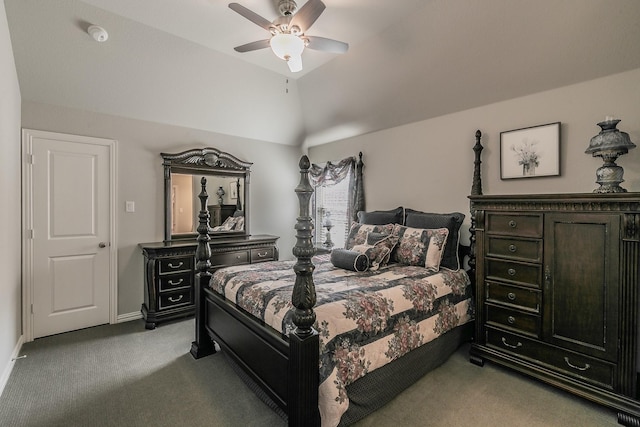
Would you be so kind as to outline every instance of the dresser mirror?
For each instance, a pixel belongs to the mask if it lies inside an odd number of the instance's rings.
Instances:
[[[195,239],[199,222],[200,201],[198,197],[202,189],[201,179],[206,177],[206,190],[208,194],[208,208],[210,216],[209,233],[212,238],[221,237],[249,235],[249,181],[251,163],[242,161],[232,155],[212,148],[186,150],[180,153],[162,153],[164,171],[165,227],[165,241]]]

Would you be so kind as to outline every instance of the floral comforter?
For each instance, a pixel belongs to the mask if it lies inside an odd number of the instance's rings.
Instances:
[[[442,269],[437,273],[431,273],[422,267],[392,264],[378,270],[358,273],[334,267],[327,254],[313,258],[317,298],[315,327],[320,337],[320,368],[319,407],[323,426],[336,426],[350,404],[345,387],[359,378],[456,327],[473,320],[470,279],[463,270],[453,271]],[[275,329],[286,334],[293,330],[291,296],[295,275],[292,269],[295,261],[277,261],[249,265],[229,267],[215,271],[210,283],[211,288]]]

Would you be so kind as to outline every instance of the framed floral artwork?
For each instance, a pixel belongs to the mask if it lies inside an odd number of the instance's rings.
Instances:
[[[529,178],[560,175],[560,122],[501,132],[500,137],[500,167],[501,179]]]

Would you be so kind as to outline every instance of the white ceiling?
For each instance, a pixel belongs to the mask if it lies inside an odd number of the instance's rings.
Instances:
[[[298,78],[332,59],[335,55],[309,50],[305,53],[302,72],[294,74],[290,73],[285,63],[277,58],[267,49],[259,52],[237,53],[232,48],[246,43],[269,38],[270,34],[265,30],[228,8],[229,1],[207,0],[81,0],[86,3],[215,50],[282,74]],[[406,16],[407,7],[411,9],[425,3],[424,0],[383,1],[379,0],[325,0],[326,9],[312,27],[308,34],[336,39],[357,45],[361,41],[369,39],[384,28],[393,25]],[[240,4],[268,20],[272,21],[280,15],[277,9],[278,0],[235,0]],[[299,8],[305,4],[307,0],[297,0]]]
[[[339,55],[307,50],[303,54],[303,72],[294,74],[267,49],[240,54],[232,47],[268,37],[268,32],[229,9],[227,0],[4,0],[23,99],[290,145],[314,145],[409,123],[640,67],[640,0],[323,0],[327,8],[307,34],[331,38],[350,43],[349,53]],[[237,0],[241,4],[271,21],[277,17],[276,0]],[[85,32],[89,24],[103,25],[110,37],[106,43],[95,43]]]

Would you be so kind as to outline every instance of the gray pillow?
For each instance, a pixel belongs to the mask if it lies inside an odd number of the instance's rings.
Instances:
[[[403,224],[404,214],[404,207],[399,207],[393,210],[381,211],[370,211],[372,212],[359,211],[357,215],[359,223],[366,224],[374,225],[395,224]]]
[[[449,231],[444,252],[440,266],[446,268],[457,271],[460,267],[460,263],[458,255],[459,235],[459,230],[464,220],[465,215],[459,212],[448,213],[444,214],[420,212],[410,209],[406,209],[405,225],[409,227],[429,229],[447,228]]]
[[[358,272],[365,272],[369,267],[369,259],[365,254],[354,251],[341,248],[337,248],[332,250],[330,259],[332,264],[336,267]]]

